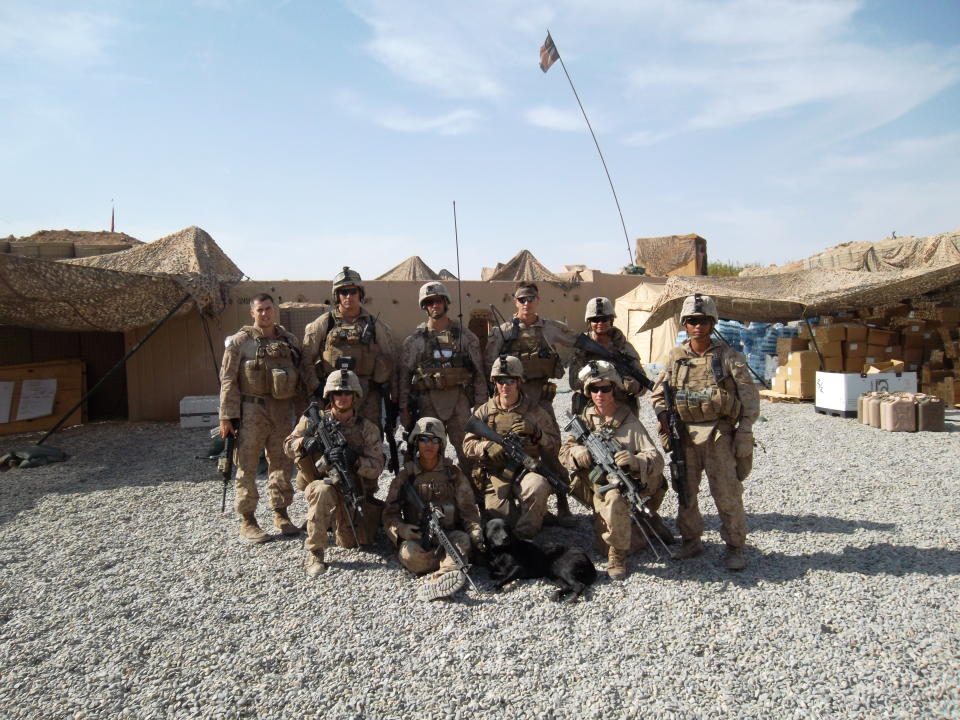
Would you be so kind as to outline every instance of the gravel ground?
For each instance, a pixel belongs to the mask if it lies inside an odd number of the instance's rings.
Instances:
[[[331,571],[312,582],[302,574],[300,540],[283,539],[253,548],[239,543],[235,517],[219,514],[220,484],[213,465],[192,459],[207,447],[206,432],[150,423],[91,425],[60,432],[53,443],[72,455],[67,463],[0,475],[0,718],[427,718],[614,718],[644,715],[665,718],[903,718],[960,716],[960,642],[955,612],[960,591],[960,412],[948,412],[948,433],[892,434],[815,413],[810,405],[764,404],[755,435],[763,444],[745,493],[750,529],[749,569],[737,575],[724,571],[715,508],[703,493],[709,551],[695,560],[655,562],[646,554],[630,559],[628,580],[612,585],[602,573],[588,600],[571,606],[551,603],[547,582],[527,582],[500,593],[460,594],[453,600],[427,604],[415,600],[416,581],[403,571],[385,544],[372,551],[330,550]],[[547,529],[542,537],[592,547],[587,515],[579,508],[575,530]],[[0,440],[0,453],[27,444],[22,436]],[[671,493],[662,511],[672,522],[677,507]],[[480,588],[491,588],[485,569],[474,569]],[[290,514],[301,519],[305,510],[299,493]],[[270,512],[262,506],[257,515],[266,528]]]

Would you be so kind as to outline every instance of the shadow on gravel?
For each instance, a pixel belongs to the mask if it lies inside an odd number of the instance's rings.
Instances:
[[[897,526],[893,523],[883,523],[864,520],[846,519],[812,514],[806,515],[791,515],[779,513],[748,514],[748,524],[750,532],[766,530],[772,530],[801,533],[814,532],[834,534],[850,534],[859,529],[878,531],[893,531]],[[704,515],[705,521],[719,528],[719,518],[715,515]]]

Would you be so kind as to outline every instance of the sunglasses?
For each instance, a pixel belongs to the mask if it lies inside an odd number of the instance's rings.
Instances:
[[[696,326],[712,323],[712,319],[707,317],[690,317],[685,320],[685,324]]]
[[[517,378],[509,377],[498,377],[494,379],[494,382],[500,385],[512,385],[517,383]]]
[[[417,442],[427,444],[438,445],[441,443],[441,439],[439,437],[423,435],[419,435],[417,438]]]
[[[539,298],[536,296],[526,296],[524,297],[516,298],[517,302],[524,304],[528,304]]]
[[[346,288],[337,290],[338,296],[351,296],[359,293],[359,288]]]
[[[332,391],[332,395],[336,397],[341,397],[349,395],[353,395],[353,391],[349,390],[336,390]]]
[[[589,323],[606,323],[611,322],[611,318],[608,316],[598,316],[589,318]]]
[[[446,300],[441,296],[432,296],[434,297],[429,297],[424,300],[421,305],[424,307],[439,304],[443,304]]]
[[[594,385],[589,388],[589,393],[598,393],[605,394],[613,392],[613,385],[606,385],[602,386]]]

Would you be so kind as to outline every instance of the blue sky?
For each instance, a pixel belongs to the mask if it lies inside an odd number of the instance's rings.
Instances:
[[[63,2],[3,0],[0,11],[0,237],[50,229],[106,229],[114,197],[118,230],[149,241],[193,224],[204,228],[253,279],[328,279],[346,262],[371,278],[415,253],[435,269],[455,267],[451,201],[457,200],[463,276],[468,279],[526,246],[554,271],[573,262],[615,273],[628,259],[627,246],[602,167],[559,63],[544,75],[537,67],[539,47],[549,26],[594,126],[619,195],[630,237],[696,232],[707,238],[711,259],[781,264],[841,242],[943,232],[960,227],[960,2],[943,1],[595,0],[454,2],[253,0]]]

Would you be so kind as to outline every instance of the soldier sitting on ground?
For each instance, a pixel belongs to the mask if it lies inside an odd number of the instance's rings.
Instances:
[[[424,504],[433,504],[443,512],[442,527],[464,561],[469,562],[471,546],[479,550],[483,546],[479,512],[474,500],[473,491],[465,476],[453,461],[444,457],[446,437],[444,424],[436,418],[422,417],[414,425],[409,435],[408,444],[414,458],[403,466],[391,484],[383,514],[383,523],[387,536],[398,549],[400,563],[409,571],[418,575],[432,573],[421,588],[420,597],[429,601],[454,594],[464,586],[466,579],[454,560],[434,541],[426,548],[423,544],[424,518],[418,504],[407,495],[411,490],[419,495]]]
[[[380,507],[374,496],[377,490],[377,481],[385,463],[380,431],[372,422],[358,415],[355,409],[363,395],[359,381],[352,371],[340,369],[329,374],[324,387],[323,398],[329,405],[320,415],[332,418],[346,441],[345,447],[325,448],[316,436],[310,407],[284,443],[285,453],[296,461],[298,468],[297,487],[303,491],[307,506],[307,528],[305,569],[308,576],[315,577],[327,569],[324,552],[328,544],[327,531],[333,529],[337,545],[348,548],[373,542],[380,522]],[[351,474],[362,510],[363,518],[348,508],[348,489],[336,467],[345,467]]]

